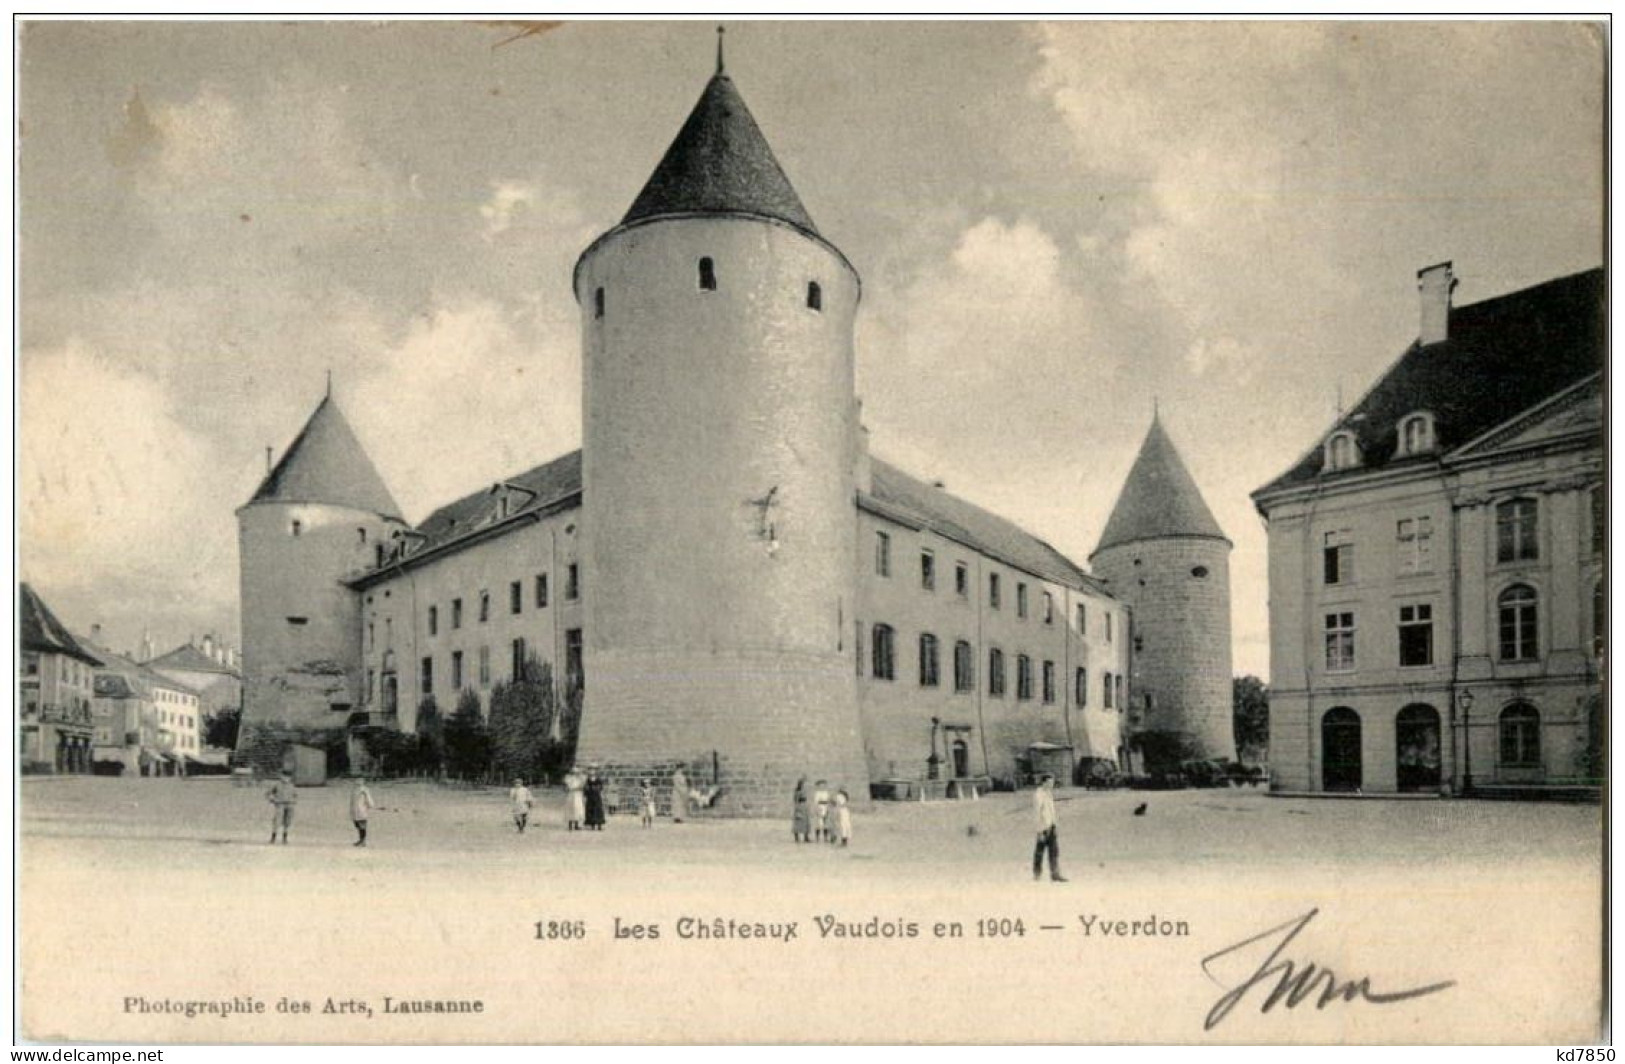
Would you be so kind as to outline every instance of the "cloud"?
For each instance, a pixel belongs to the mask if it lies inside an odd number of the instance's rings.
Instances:
[[[488,242],[505,232],[512,226],[516,212],[522,212],[534,208],[539,196],[537,188],[529,183],[514,181],[493,182],[493,190],[491,198],[479,207],[479,213],[486,223],[483,235]]]

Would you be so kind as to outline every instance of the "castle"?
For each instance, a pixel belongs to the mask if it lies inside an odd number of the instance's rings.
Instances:
[[[1227,542],[1159,422],[1154,422],[1096,555],[1102,580],[1023,529],[871,456],[854,387],[854,322],[862,289],[854,265],[816,228],[719,59],[718,70],[627,214],[582,253],[572,277],[583,340],[584,447],[443,506],[415,527],[409,525],[329,395],[239,514],[242,579],[244,716],[238,759],[271,764],[288,745],[373,728],[415,729],[419,701],[433,695],[441,706],[515,675],[532,655],[584,694],[577,758],[615,779],[668,775],[677,767],[722,787],[722,811],[744,815],[782,811],[801,776],[844,784],[863,802],[874,784],[897,793],[1053,771],[1065,782],[1098,765],[1129,769],[1136,727],[1179,731],[1207,756],[1231,756]]]

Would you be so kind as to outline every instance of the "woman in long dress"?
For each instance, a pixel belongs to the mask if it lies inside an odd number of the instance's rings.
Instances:
[[[793,796],[793,815],[792,826],[794,839],[798,842],[810,841],[811,829],[809,802],[806,777],[798,779]]]
[[[689,792],[689,785],[684,770],[680,766],[674,771],[671,781],[671,812],[674,823],[682,823],[688,814]]]
[[[563,779],[567,792],[567,828],[572,831],[581,830],[585,819],[585,808],[584,789],[586,781],[585,777],[577,766],[573,766]]]
[[[601,830],[605,823],[605,811],[603,797],[603,779],[594,771],[588,775],[585,786],[585,822],[588,830]]]

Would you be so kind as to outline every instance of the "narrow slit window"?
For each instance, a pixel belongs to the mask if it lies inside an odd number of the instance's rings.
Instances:
[[[605,291],[603,287],[599,287],[595,290],[594,297],[594,315],[595,319],[603,319],[605,315]]]
[[[822,294],[821,287],[818,282],[813,281],[808,283],[807,294],[807,307],[816,311],[821,311],[822,307]]]
[[[702,257],[698,262],[699,286],[702,290],[713,291],[717,289],[717,283],[713,259],[709,257]]]

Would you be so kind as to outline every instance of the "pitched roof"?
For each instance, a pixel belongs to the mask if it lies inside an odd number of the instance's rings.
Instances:
[[[732,81],[720,70],[711,80],[655,170],[623,218],[622,225],[662,215],[698,213],[745,214],[775,218],[816,235],[817,230]]]
[[[147,667],[157,669],[170,669],[221,674],[238,676],[238,670],[213,660],[200,649],[188,643],[143,663]]]
[[[331,395],[325,397],[249,502],[316,502],[349,507],[400,520],[399,508]]]
[[[19,583],[19,644],[22,650],[28,651],[67,654],[92,665],[100,664],[99,659],[76,639],[54,614],[27,582]]]
[[[1145,539],[1174,537],[1195,537],[1227,540],[1159,418],[1155,415],[1094,553],[1116,545]]]
[[[194,694],[198,693],[193,687],[162,675],[147,666],[95,644],[86,643],[101,660],[95,682],[96,694],[103,697],[137,697],[149,693],[154,687]]]
[[[898,517],[978,550],[994,558],[1048,580],[1068,586],[1104,591],[1104,586],[1046,542],[1005,519],[912,476],[879,459],[871,459],[873,493],[864,501],[877,504],[882,515]]]
[[[1437,450],[1443,454],[1603,369],[1604,362],[1606,289],[1604,269],[1598,268],[1450,310],[1447,340],[1425,346],[1414,342],[1351,410],[1328,430],[1345,429],[1354,433],[1361,449],[1361,465],[1352,470],[1325,473],[1334,476],[1396,464],[1397,424],[1404,415],[1424,410],[1434,413]],[[1316,480],[1322,473],[1323,449],[1318,442],[1295,465],[1253,495]],[[1397,462],[1430,462],[1432,457],[1401,457]]]
[[[872,462],[874,491],[862,501],[871,509],[898,520],[932,530],[1042,578],[1075,587],[1087,587],[1104,593],[1104,586],[1047,543],[1006,520],[938,489],[877,459]],[[463,540],[471,544],[498,527],[517,527],[521,518],[578,505],[582,487],[580,450],[573,451],[504,481],[536,493],[502,516],[498,497],[488,489],[478,490],[436,510],[415,530],[424,538],[403,561],[409,565],[441,549],[458,549]],[[395,567],[393,562],[374,574]],[[369,582],[365,575],[358,582]]]

